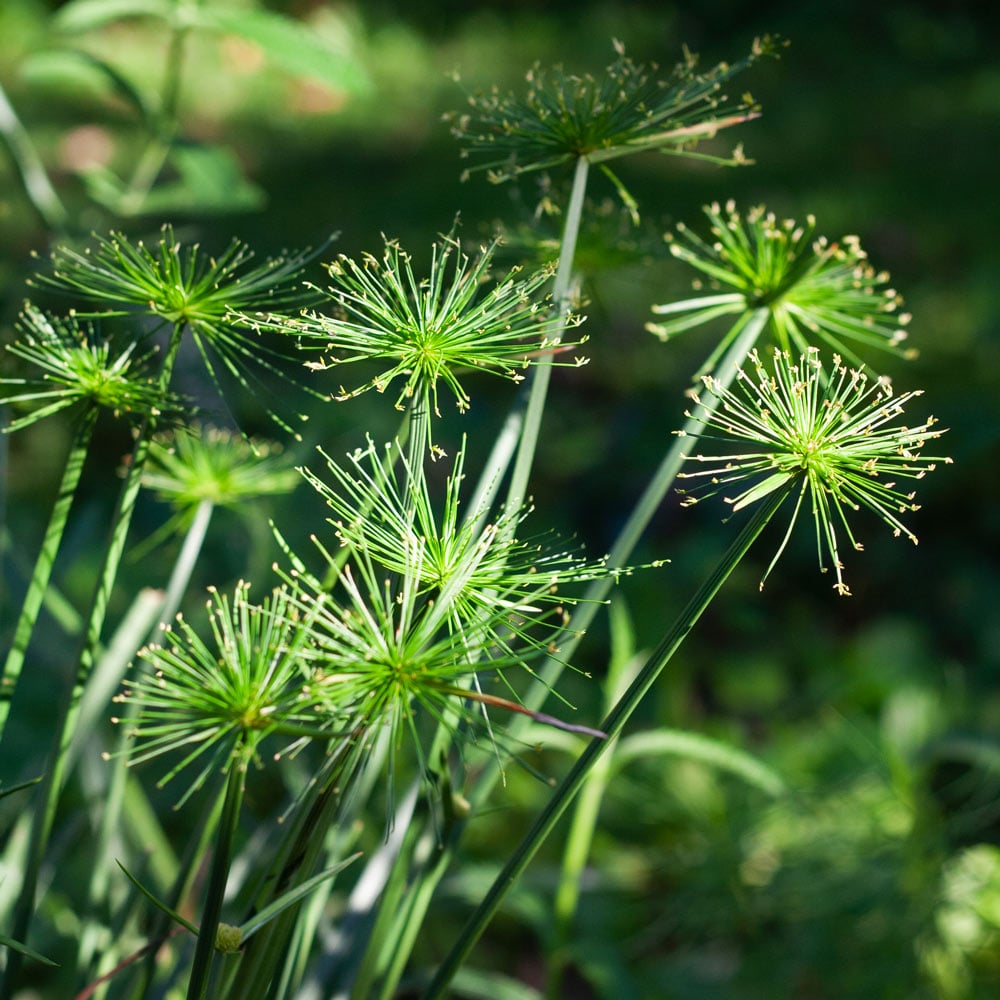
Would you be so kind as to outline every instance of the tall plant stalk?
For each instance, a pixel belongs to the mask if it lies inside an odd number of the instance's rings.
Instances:
[[[141,476],[157,421],[157,413],[151,412],[146,416],[134,445],[130,463],[112,520],[111,534],[86,620],[78,656],[74,660],[74,674],[64,677],[56,698],[50,749],[44,777],[37,790],[33,815],[31,839],[20,892],[13,916],[14,937],[26,939],[34,911],[39,874],[48,845],[57,806],[66,776],[68,763],[66,753],[71,742],[80,684],[85,683],[93,667],[110,597],[118,571],[141,482]],[[166,396],[185,325],[179,324],[173,328],[158,378],[160,394]],[[18,955],[13,953],[0,992],[0,1000],[6,1000],[14,995],[20,962]]]
[[[444,996],[452,979],[495,914],[503,899],[533,858],[585,781],[593,766],[608,747],[608,742],[618,736],[637,707],[740,561],[792,490],[790,486],[773,493],[757,510],[695,594],[684,608],[616,705],[599,725],[606,738],[593,738],[569,771],[531,827],[505,864],[463,929],[423,995],[423,1000],[436,1000]]]
[[[94,861],[87,888],[88,909],[96,910],[106,899],[112,869],[111,858],[111,844],[122,828],[123,811],[126,803],[126,790],[129,780],[125,736],[118,743],[118,751],[111,763],[112,770],[108,778],[105,791],[106,800],[95,844]],[[162,625],[172,620],[188,585],[205,540],[214,509],[212,501],[204,500],[199,504],[186,534],[165,591],[158,595],[154,632]],[[87,969],[93,960],[97,937],[87,933],[81,934],[78,953],[78,968]],[[126,705],[124,716],[125,731],[135,707],[131,702]],[[146,641],[152,641],[153,637],[147,633]]]
[[[522,426],[518,433],[518,448],[507,496],[507,510],[518,510],[524,502],[541,427],[552,370],[551,365],[542,364],[534,368]],[[560,256],[552,296],[555,305],[564,323],[570,311],[570,294],[577,243],[582,219],[589,164],[586,156],[580,156],[576,162],[560,248]],[[496,480],[498,470],[488,469],[485,474]],[[562,336],[557,333],[552,339],[552,347],[557,346]]]
[[[187,994],[188,1000],[204,1000],[208,995],[213,958],[215,954],[220,921],[239,820],[246,776],[245,761],[230,766],[218,831],[213,847],[211,869],[203,907]]]
[[[97,407],[87,407],[80,416],[64,467],[59,489],[49,519],[42,544],[27,587],[23,604],[16,623],[11,647],[3,664],[0,707],[0,739],[4,730],[10,707],[10,697],[20,677],[25,657],[45,595],[87,454],[97,416]]]

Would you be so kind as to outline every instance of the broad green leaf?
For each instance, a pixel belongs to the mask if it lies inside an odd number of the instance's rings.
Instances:
[[[467,1000],[542,1000],[542,992],[529,985],[498,973],[471,969],[466,967],[457,972],[452,985],[455,998],[467,998]]]
[[[236,36],[259,46],[274,64],[297,76],[315,78],[343,91],[361,93],[371,88],[369,78],[360,64],[354,57],[302,23],[280,15],[263,11],[243,11],[209,8],[201,8],[196,15],[200,26]]]
[[[170,18],[174,4],[167,0],[70,0],[53,17],[52,25],[58,31],[68,34],[91,30],[111,22],[133,17],[157,17],[166,20]]]

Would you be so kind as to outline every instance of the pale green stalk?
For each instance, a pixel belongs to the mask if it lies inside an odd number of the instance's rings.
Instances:
[[[82,413],[64,466],[63,475],[42,543],[25,595],[21,611],[16,624],[12,644],[3,666],[2,680],[0,684],[0,737],[3,732],[10,708],[10,698],[21,674],[25,657],[40,611],[86,457],[97,415],[97,406],[90,406]]]
[[[706,580],[689,602],[644,665],[628,689],[599,727],[608,739],[595,738],[589,743],[554,793],[551,799],[513,853],[460,934],[448,955],[435,974],[422,1000],[436,1000],[443,997],[452,979],[493,917],[507,893],[526,868],[579,790],[611,740],[619,735],[630,717],[721,587],[790,492],[791,487],[787,485],[766,498]]]
[[[488,458],[469,508],[484,524],[515,450],[517,455],[507,498],[507,510],[515,510],[524,503],[551,375],[551,366],[543,360],[533,367],[530,380],[509,414]],[[582,156],[577,161],[563,232],[558,266],[552,292],[552,298],[563,319],[562,332],[570,310],[570,298],[575,252],[582,216],[588,173],[588,160]],[[561,335],[553,339],[553,347],[561,340]]]
[[[529,394],[510,486],[507,497],[507,510],[517,510],[524,504],[551,377],[552,365],[542,361],[533,369]],[[586,156],[577,159],[560,248],[560,256],[552,296],[564,320],[568,316],[575,254],[583,210],[589,164]],[[553,346],[559,342],[558,336],[554,341]]]
[[[128,778],[127,732],[129,720],[138,709],[137,699],[129,699],[126,703],[120,738],[105,791],[105,801],[94,852],[94,864],[88,886],[88,905],[84,912],[98,912],[108,893],[113,862],[110,846],[123,827],[123,809]],[[188,529],[165,592],[151,595],[155,605],[152,633],[147,624],[144,630],[146,641],[152,641],[158,627],[172,620],[189,583],[195,564],[202,549],[214,508],[211,500],[202,500]],[[96,936],[91,934],[81,934],[78,955],[78,969],[87,968],[93,960]],[[107,704],[109,692],[103,689],[95,698],[92,686],[88,686],[87,697],[103,707]],[[136,643],[130,643],[124,666],[143,642],[141,637]],[[90,724],[82,724],[77,732],[90,733]],[[120,681],[123,671],[116,672],[115,687]],[[75,756],[71,745],[70,756]]]

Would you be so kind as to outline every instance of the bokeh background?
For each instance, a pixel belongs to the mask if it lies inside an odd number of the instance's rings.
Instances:
[[[617,777],[606,798],[575,949],[579,997],[990,997],[1000,988],[1000,507],[1000,254],[997,182],[1000,144],[1000,13],[982,2],[652,2],[338,3],[316,0],[266,3],[345,47],[370,82],[360,93],[288,72],[243,38],[193,38],[180,101],[183,141],[230,150],[243,178],[217,197],[121,217],[95,201],[82,176],[95,167],[126,165],[139,140],[129,111],[98,76],[60,57],[51,25],[56,0],[5,0],[0,7],[0,82],[52,174],[72,220],[67,239],[115,228],[148,237],[164,220],[213,249],[238,236],[264,255],[337,237],[330,252],[379,251],[382,234],[399,238],[419,261],[459,214],[462,236],[474,240],[529,224],[543,191],[530,176],[517,186],[459,179],[465,165],[441,115],[462,108],[468,91],[518,88],[532,63],[600,73],[619,39],[636,61],[672,66],[687,45],[708,66],[745,55],[755,35],[774,32],[791,41],[780,60],[760,63],[735,81],[763,105],[763,116],[723,139],[742,141],[754,165],[732,169],[653,155],[623,160],[620,173],[642,211],[638,228],[620,220],[611,186],[592,185],[606,246],[584,255],[589,367],[558,374],[533,488],[537,523],[603,552],[682,418],[684,388],[712,342],[705,330],[664,347],[643,330],[651,305],[685,294],[692,276],[665,254],[661,235],[679,221],[700,228],[702,204],[730,199],[800,220],[811,213],[830,239],[854,232],[907,301],[915,361],[871,359],[902,388],[924,387],[921,405],[950,429],[943,446],[956,462],[921,483],[916,550],[870,520],[846,570],[855,596],[841,600],[817,571],[809,536],[793,547],[761,594],[756,584],[771,554],[765,538],[690,638],[633,726],[685,728],[758,753],[795,791],[778,802],[690,760],[642,759]],[[621,585],[641,647],[654,644],[733,534],[720,505],[684,510],[669,502],[650,528],[636,561],[672,560]],[[67,427],[47,422],[1,444],[6,545],[1,600],[5,632],[19,596],[19,569],[34,552],[68,437]],[[471,899],[545,796],[544,786],[515,770],[487,817],[473,826],[466,863],[444,887],[418,956],[429,965],[442,955]],[[554,841],[475,954],[475,961],[537,979],[558,846]],[[38,219],[0,147],[0,337],[8,338],[30,274],[55,237]],[[221,523],[198,586],[268,572],[266,516],[294,531],[320,522],[324,513],[301,489],[290,499]],[[82,33],[70,43],[106,57],[155,91],[164,45],[148,22],[136,18]],[[316,408],[297,458],[307,462],[315,444],[335,454],[356,445],[365,429],[388,432],[396,419],[381,400]],[[77,512],[62,587],[69,598],[85,594],[88,544],[105,520],[116,487],[94,475]],[[506,386],[481,386],[468,416],[449,418],[449,433],[488,441],[510,402]],[[608,641],[598,625],[579,663],[597,679],[570,681],[569,699],[595,716]],[[274,435],[255,399],[239,397],[217,420]],[[128,565],[120,601],[156,573],[156,553]],[[139,511],[135,535],[149,534],[170,515],[150,499]],[[126,452],[127,432],[109,422],[101,431],[108,456]],[[556,755],[532,764],[557,773],[566,763]],[[186,386],[210,400],[212,386]]]

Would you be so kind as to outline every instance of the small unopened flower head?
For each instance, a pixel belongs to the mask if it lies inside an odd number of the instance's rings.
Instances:
[[[178,409],[182,403],[179,397],[163,393],[148,372],[149,354],[138,354],[135,341],[117,352],[110,339],[99,338],[94,328],[73,317],[55,318],[29,304],[24,309],[17,325],[18,339],[6,347],[10,353],[40,370],[40,375],[33,379],[7,377],[0,379],[0,385],[25,387],[24,391],[14,392],[3,397],[4,403],[30,405],[30,413],[11,422],[9,430],[21,428],[78,403],[111,410],[115,414],[141,419],[149,413]]]
[[[909,315],[901,311],[902,301],[885,272],[875,271],[856,236],[846,236],[835,243],[815,234],[816,222],[810,215],[803,225],[789,219],[781,220],[760,205],[742,215],[731,200],[724,209],[715,203],[704,208],[711,228],[707,241],[682,223],[667,238],[673,255],[698,270],[706,278],[695,281],[699,296],[653,307],[653,313],[666,318],[646,327],[663,340],[723,316],[732,316],[767,308],[771,332],[780,350],[802,352],[820,340],[853,364],[862,365],[853,348],[874,348],[902,353]]]
[[[729,104],[722,85],[763,55],[775,53],[780,43],[770,38],[757,39],[748,57],[734,64],[721,63],[703,74],[697,71],[697,56],[685,51],[683,59],[664,80],[658,77],[659,67],[638,65],[626,56],[622,44],[615,42],[617,57],[601,77],[570,75],[559,66],[548,72],[536,66],[527,74],[525,95],[502,94],[497,90],[469,97],[469,111],[448,116],[453,135],[463,144],[462,155],[481,158],[473,170],[488,170],[491,181],[504,181],[528,171],[547,170],[583,157],[595,164],[640,151],[651,150],[690,156],[699,141],[713,136],[720,130],[758,116],[758,109],[749,94],[734,106]],[[738,150],[730,162],[743,159]]]
[[[901,422],[905,409],[921,392],[894,393],[888,381],[848,367],[835,355],[828,370],[821,362],[818,349],[812,347],[798,357],[775,348],[770,369],[752,352],[753,373],[741,370],[732,389],[722,390],[715,377],[704,377],[705,390],[719,397],[720,406],[703,420],[707,430],[698,440],[720,442],[720,454],[686,456],[689,461],[706,467],[680,476],[699,482],[687,499],[688,504],[725,489],[724,497],[735,512],[782,488],[798,492],[789,528],[765,575],[765,580],[784,549],[804,503],[808,500],[815,525],[821,571],[833,566],[838,594],[849,595],[840,554],[840,532],[854,550],[863,549],[852,527],[853,515],[864,507],[875,513],[896,535],[918,540],[901,518],[919,509],[914,493],[899,482],[921,479],[940,462],[951,463],[951,458],[921,456],[920,449],[943,434],[933,417],[914,427]]]
[[[284,459],[280,443],[247,438],[227,430],[210,427],[193,427],[157,437],[151,445],[149,460],[142,477],[142,485],[155,492],[179,511],[191,511],[205,500],[218,507],[233,507],[262,496],[282,494],[292,491],[301,480],[300,476]]]
[[[438,413],[438,387],[441,382],[451,391],[460,410],[467,409],[470,399],[459,376],[466,371],[483,371],[519,382],[531,362],[577,345],[569,343],[556,344],[562,325],[559,315],[542,292],[552,273],[546,268],[522,278],[516,266],[500,278],[491,277],[491,262],[497,243],[486,246],[476,258],[468,257],[455,237],[447,236],[434,245],[428,277],[416,277],[410,257],[395,240],[386,240],[381,257],[366,254],[358,260],[342,256],[328,266],[331,283],[322,292],[329,302],[330,312],[309,311],[296,320],[257,316],[259,324],[302,337],[301,346],[327,352],[327,356],[309,367],[321,370],[365,360],[385,366],[373,377],[352,389],[341,387],[335,397],[344,400],[371,389],[382,392],[399,379],[403,384],[395,404],[401,408],[406,400],[427,395],[434,411]],[[578,326],[583,318],[570,316],[568,326]]]

